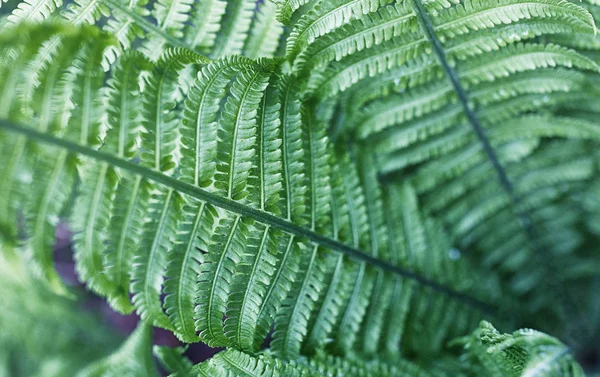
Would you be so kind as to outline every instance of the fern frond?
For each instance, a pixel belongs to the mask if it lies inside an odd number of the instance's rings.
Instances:
[[[584,376],[580,366],[574,362],[569,349],[557,340],[548,335],[529,329],[518,330],[512,334],[501,334],[489,323],[484,321],[465,343],[465,347],[470,347],[469,355],[478,359],[488,373],[494,376],[523,376],[530,377],[543,375],[548,376],[560,375],[567,376]]]
[[[365,14],[376,11],[380,7],[392,2],[389,0],[371,0],[367,1],[349,0],[341,0],[343,1],[319,2],[310,10],[300,17],[288,39],[287,44],[286,51],[288,58],[295,58],[296,54],[319,37],[326,34],[335,28],[347,23],[354,18],[357,18]]]
[[[294,77],[285,76],[278,83],[279,98],[281,105],[280,116],[282,131],[282,160],[283,174],[282,174],[284,194],[283,215],[287,219],[299,224],[304,224],[304,218],[306,210],[306,204],[304,199],[304,195],[306,191],[306,175],[302,161],[304,157],[304,152],[302,147],[301,108],[299,84]]]
[[[8,18],[9,22],[16,24],[20,22],[24,22],[41,21],[49,18],[54,11],[62,6],[62,0],[26,0],[18,4],[17,8],[13,12]]]
[[[180,40],[183,35],[183,30],[188,22],[193,3],[191,0],[158,0],[153,3],[151,14],[155,21],[157,28],[167,35],[176,40]],[[159,34],[150,34],[145,44],[144,49],[149,57],[159,57],[165,49],[168,41]]]
[[[356,127],[357,138],[367,138],[367,142],[377,143],[381,153],[405,147],[421,139],[433,136],[457,124],[461,119],[458,115],[461,111],[457,99],[450,86],[444,83],[434,83],[409,93],[390,95],[383,99],[374,101],[365,106],[361,113],[356,113],[353,118],[357,120],[358,125],[348,124],[349,131]],[[585,80],[582,73],[558,69],[538,69],[517,74],[488,83],[480,83],[470,88],[474,96],[476,105],[481,109],[480,116],[492,125],[506,118],[509,110],[512,117],[534,108],[525,106],[525,99],[532,94],[546,94],[546,96],[530,96],[533,100],[540,98],[539,106],[548,106],[556,92],[569,92],[581,88]],[[513,98],[522,104],[515,106]],[[394,128],[399,124],[404,124],[404,128]],[[448,121],[454,117],[455,121]]]
[[[377,183],[377,174],[373,157],[367,153],[359,155],[359,170],[361,185],[364,189],[368,216],[371,247],[374,256],[387,260],[391,259],[388,248],[390,242],[385,231],[385,214],[381,188]],[[378,342],[383,331],[385,314],[391,305],[390,298],[396,282],[388,282],[396,279],[380,271],[377,271],[373,290],[365,321],[362,337],[363,347],[365,354],[372,355],[378,351]]]
[[[132,303],[139,315],[149,322],[177,333],[181,338],[192,342],[198,338],[212,345],[233,345],[253,352],[263,341],[274,320],[277,326],[273,345],[285,344],[281,352],[291,358],[300,353],[320,310],[312,300],[329,291],[329,302],[338,317],[327,326],[345,335],[335,338],[335,348],[348,354],[359,338],[375,280],[379,291],[387,280],[375,273],[371,263],[462,300],[462,295],[386,261],[387,257],[379,249],[366,254],[356,250],[376,247],[371,238],[383,235],[369,232],[369,216],[365,196],[355,164],[346,157],[331,154],[324,126],[302,106],[300,84],[295,77],[273,75],[274,61],[231,58],[201,66],[205,61],[193,53],[174,49],[154,65],[136,56],[124,55],[121,67],[131,71],[118,71],[107,92],[108,118],[96,124],[105,146],[98,152],[94,131],[81,136],[81,127],[72,127],[78,138],[58,138],[50,128],[46,133],[24,127],[17,128],[31,136],[35,134],[66,152],[81,153],[96,164],[86,170],[89,192],[79,201],[82,214],[92,214],[84,232],[92,241],[89,252],[77,245],[79,254],[90,258],[91,289],[109,297],[115,306],[124,311],[132,310],[124,301],[125,292],[133,294]],[[342,281],[355,280],[342,300],[330,301],[339,286],[326,287],[339,260],[325,250],[345,251],[361,262],[350,261]],[[191,87],[182,83],[175,74],[186,67],[200,66],[199,80]],[[143,103],[139,112],[119,113],[109,105],[117,98],[128,104]],[[336,205],[345,225],[332,225],[329,202],[332,194],[336,197]],[[119,248],[104,255],[103,238],[114,232]],[[327,165],[334,158],[339,158],[342,170],[331,173]],[[173,125],[185,118],[181,141]],[[329,187],[331,179],[342,183],[334,195]],[[185,286],[196,277],[200,280],[197,291]],[[257,129],[265,130],[267,120],[279,119],[257,138]],[[279,243],[270,238],[281,232],[288,234]],[[247,266],[253,266],[255,274],[245,276]],[[216,158],[214,165],[198,163]],[[280,175],[264,174],[282,169]],[[139,76],[147,79],[139,88]],[[125,290],[128,276],[132,284]],[[273,105],[278,98],[282,107]],[[326,346],[320,339],[315,345]],[[133,75],[126,81],[125,73]]]
[[[336,333],[338,337],[336,344],[340,352],[347,353],[351,348],[355,340],[368,304],[368,300],[373,283],[373,272],[365,263],[360,263],[353,270],[353,281],[351,293],[341,312]],[[345,203],[350,226],[350,236],[353,244],[364,248],[369,242],[367,209],[365,205],[364,193],[359,183],[359,178],[356,165],[348,159],[344,159],[339,162],[341,168],[337,171],[338,177],[334,177],[342,188],[338,194],[342,196]],[[377,250],[371,250],[372,254]]]
[[[517,41],[545,33],[556,33],[559,28],[567,28],[573,32],[592,32],[594,23],[589,13],[577,6],[562,7],[560,3],[544,2],[530,4],[521,2],[501,5],[484,2],[476,2],[442,11],[439,16],[435,17],[433,27],[447,43],[449,56],[462,55],[467,51],[471,54],[479,52],[496,50]],[[423,41],[421,35],[413,34],[401,43],[391,41],[391,36],[398,32],[414,31],[414,16],[408,6],[381,8],[387,11],[377,12],[386,16],[369,16],[352,24],[344,26],[321,38],[316,37],[316,42],[302,53],[296,63],[299,70],[329,65],[338,72],[343,65],[332,60],[343,60],[344,56],[351,54],[356,58],[347,60],[346,76],[342,79],[352,84],[367,75],[363,72],[368,69],[368,76],[373,76],[377,73],[403,65],[404,59],[395,64],[395,49],[417,44]],[[381,52],[385,52],[380,58],[380,67],[373,69],[373,63],[357,65],[360,52],[366,45],[384,45],[388,48],[369,48],[362,54],[366,57],[373,57]],[[486,37],[486,31],[478,32],[470,32],[494,27],[500,25],[500,30],[495,30]],[[496,18],[486,20],[486,11]],[[396,72],[395,78],[402,77],[404,73]],[[349,84],[345,84],[340,90],[344,90]],[[415,81],[414,72],[409,72]],[[312,62],[306,67],[307,60]],[[525,28],[526,32],[517,32]],[[316,88],[319,84],[311,84]],[[327,78],[330,74],[323,73]],[[519,26],[512,27],[513,23]]]
[[[144,7],[148,0],[137,0],[129,2],[126,8],[127,12],[123,12],[120,8],[111,9],[111,16],[106,23],[105,30],[115,36],[118,40],[121,48],[115,48],[109,51],[105,55],[109,64],[113,64],[117,57],[121,55],[122,51],[130,51],[134,42],[138,38],[143,39],[145,35],[143,27],[136,22],[136,20],[129,15],[134,14],[139,17],[146,17],[149,11]]]
[[[538,68],[554,67],[559,66],[579,68],[585,70],[597,71],[598,67],[594,62],[572,50],[556,45],[518,44],[509,47],[496,53],[489,54],[481,59],[475,59],[464,64],[460,72],[461,76],[468,77],[467,82],[477,83],[484,80],[490,81],[503,76],[517,72],[521,72]],[[493,64],[486,64],[493,62]]]
[[[259,69],[253,72],[243,71],[239,72],[230,90],[232,94],[228,98],[217,126],[218,143],[216,173],[214,177],[214,183],[215,191],[232,200],[243,200],[253,188],[247,185],[254,157],[254,145],[256,141],[256,111],[262,99],[269,80],[269,73]]]
[[[150,220],[145,223],[139,245],[133,254],[130,291],[133,295],[132,302],[141,318],[146,321],[150,320],[163,328],[172,329],[172,325],[163,310],[161,302],[161,297],[164,281],[164,276],[168,261],[166,257],[169,250],[171,250],[177,227],[178,217],[184,199],[170,189],[166,189],[158,186],[153,182],[142,182],[140,188],[148,197],[148,203],[147,212]]]
[[[274,56],[280,44],[280,39],[284,32],[284,27],[276,18],[276,6],[273,2],[267,1],[258,4],[258,9],[252,23],[251,32],[245,44],[243,55],[250,58],[269,57],[269,58]]]
[[[166,346],[153,346],[153,353],[159,360],[163,368],[169,373],[175,373],[184,376],[189,376],[193,365],[188,359],[183,356],[185,349],[182,347],[170,348]]]
[[[80,242],[75,246],[80,259],[80,275],[85,276],[89,286],[107,296],[115,308],[124,312],[131,311],[128,296],[129,269],[132,243],[137,243],[135,233],[141,229],[140,224],[130,228],[132,223],[143,221],[138,214],[140,203],[139,179],[134,185],[121,184],[129,180],[108,164],[97,164],[92,161],[86,161],[82,173],[86,178],[81,189],[80,201],[76,202],[76,209],[74,219],[75,229],[81,233]],[[107,134],[117,134],[103,145],[102,149],[130,158],[136,155],[141,131],[139,108],[141,104],[138,80],[142,70],[148,63],[139,54],[130,54],[121,60],[109,85],[107,117]],[[112,202],[116,203],[114,213]],[[105,247],[108,241],[111,247]],[[142,199],[143,204],[148,199]]]
[[[40,118],[38,125],[40,129],[64,134],[65,138],[92,145],[97,144],[97,136],[94,132],[100,128],[96,120],[99,103],[97,93],[101,86],[103,73],[98,65],[105,48],[111,41],[106,38],[99,38],[95,46],[82,44],[81,36],[69,35],[73,30],[54,28],[55,38],[43,45],[41,52],[50,43],[57,45],[48,56],[40,54],[33,59],[39,59],[41,67],[31,69],[41,69],[43,79],[28,83],[39,88],[35,93],[25,94],[20,105],[23,110],[35,112]],[[46,154],[45,161],[27,158],[25,154],[29,148],[24,139],[18,138],[14,147],[8,155],[16,166],[23,164],[30,167],[34,164],[45,163],[52,167],[53,174],[33,177],[38,181],[48,183],[41,185],[35,194],[31,194],[27,202],[33,216],[27,219],[30,227],[27,232],[31,240],[26,247],[39,263],[39,270],[57,290],[63,290],[58,278],[54,272],[49,248],[54,242],[53,230],[73,187],[73,176],[75,172],[75,157],[66,152],[50,155],[48,150],[41,153]],[[14,175],[5,182],[3,189],[9,194],[14,183]],[[55,59],[51,66],[46,65],[47,59],[52,59],[54,53],[64,58]],[[74,120],[77,125],[67,130],[65,126],[69,120]],[[75,81],[81,81],[83,85],[79,87],[74,86]],[[74,54],[73,60],[64,57]],[[88,56],[90,60],[83,60],[84,55]],[[15,86],[22,82],[14,81]],[[90,36],[95,34],[90,30]],[[30,86],[26,91],[32,90]]]
[[[152,13],[157,22],[158,26],[176,37],[181,37],[181,31],[188,19],[188,15],[191,9],[192,3],[188,0],[160,0],[156,2],[155,1]]]
[[[261,310],[272,295],[266,295],[273,284],[271,280],[277,270],[284,268],[289,269],[289,264],[283,265],[287,260],[281,261],[278,251],[277,238],[279,234],[268,226],[263,229],[256,229],[249,238],[247,247],[249,252],[243,256],[239,266],[240,273],[235,276],[232,285],[227,311],[227,319],[225,320],[224,331],[230,339],[235,348],[251,352],[255,351],[260,346],[255,340],[264,338],[269,329],[260,323]]]
[[[142,163],[157,170],[167,172],[172,171],[178,162],[177,156],[179,139],[177,127],[180,121],[178,113],[173,111],[180,101],[180,92],[186,88],[180,84],[178,72],[188,65],[200,64],[204,59],[189,51],[179,50],[168,50],[155,67],[148,79],[148,87],[142,101],[142,123],[145,132],[142,137],[145,150],[141,157]]]
[[[184,30],[184,38],[187,44],[194,48],[199,48],[203,51],[210,51],[214,46],[217,34],[221,27],[221,21],[226,9],[227,3],[221,0],[206,0],[204,1],[196,1],[193,5],[190,18],[190,23]]]
[[[317,68],[335,60],[340,60],[346,56],[389,40],[408,32],[416,30],[416,20],[406,2],[381,7],[378,12],[370,13],[343,26],[319,38],[302,50],[294,60],[295,70],[302,71],[308,68]]]
[[[69,162],[67,153],[63,152],[55,156],[47,154],[42,161],[36,161],[37,166],[45,162],[44,171],[51,171],[50,175],[44,174],[40,175],[34,174],[33,179],[41,185],[31,196],[26,211],[35,215],[27,219],[27,224],[30,231],[29,238],[25,246],[26,252],[31,254],[33,264],[39,269],[38,273],[46,279],[52,289],[58,292],[65,293],[65,289],[59,277],[54,268],[54,262],[50,247],[54,242],[54,230],[58,223],[58,217],[67,201],[74,182],[72,174],[74,166],[72,162]]]
[[[442,37],[451,38],[464,33],[484,29],[503,24],[511,24],[523,19],[547,19],[553,22],[563,22],[570,25],[573,29],[582,32],[593,32],[595,28],[593,16],[583,8],[563,0],[548,1],[544,0],[538,1],[510,1],[506,2],[488,1],[479,1],[475,0],[459,4],[449,9],[447,13],[442,13],[435,23],[436,30]]]
[[[200,265],[203,261],[203,256],[201,250],[208,250],[207,241],[211,233],[216,215],[215,210],[207,204],[191,201],[182,211],[183,219],[178,225],[178,230],[175,236],[175,246],[171,252],[175,254],[169,259],[166,274],[164,307],[180,337],[185,341],[190,342],[197,340],[193,318],[188,315],[194,311],[196,303],[195,284]]]
[[[69,4],[66,10],[62,15],[73,24],[77,25],[85,23],[90,24],[94,24],[103,16],[109,16],[109,8],[99,0],[75,0],[73,4]]]
[[[346,375],[350,373],[354,376],[366,376],[375,375],[385,377],[397,377],[411,375],[429,376],[427,372],[408,362],[396,365],[391,365],[376,361],[364,362],[332,357],[324,357],[317,361],[307,362],[284,362],[267,353],[254,357],[235,351],[226,351],[216,355],[213,359],[194,367],[194,375],[203,376],[229,376],[233,374],[246,377],[258,377],[278,375],[293,376],[301,376]]]
[[[217,35],[215,46],[211,52],[211,57],[218,58],[239,54],[242,52],[250,31],[253,15],[256,5],[255,1],[247,0],[233,0],[227,2],[227,6],[221,22],[221,27]]]
[[[406,34],[401,37],[380,45],[375,46],[367,50],[363,50],[332,63],[321,73],[317,72],[310,77],[309,90],[316,92],[317,96],[327,98],[347,89],[362,79],[375,76],[398,67],[402,67],[402,74],[396,73],[396,81],[409,76],[415,85],[428,77],[438,77],[430,72],[434,69],[432,57],[421,57],[426,47],[426,41],[419,38],[415,40],[414,35]]]
[[[288,295],[288,299],[283,301],[281,307],[275,316],[274,325],[273,340],[271,346],[276,354],[287,360],[294,360],[299,356],[301,347],[302,340],[306,335],[306,328],[308,324],[309,314],[314,307],[314,304],[323,286],[323,280],[325,260],[319,258],[319,250],[318,246],[301,245],[301,253],[307,256],[302,258],[302,262],[300,268],[300,274],[303,278],[294,283]]]
[[[149,325],[167,329],[185,343],[200,342],[229,349],[196,367],[182,357],[183,349],[157,350],[167,367],[183,375],[245,376],[433,376],[464,373],[445,356],[446,341],[465,334],[485,316],[510,321],[535,314],[546,327],[561,318],[583,318],[562,326],[565,334],[576,334],[570,323],[593,329],[597,324],[576,313],[585,290],[581,265],[594,258],[585,250],[594,243],[600,227],[584,199],[595,203],[600,128],[594,123],[600,108],[594,101],[600,81],[594,17],[600,15],[597,4],[549,0],[392,1],[388,0],[232,0],[98,0],[46,1],[17,0],[0,37],[0,159],[0,233],[8,254],[25,253],[34,272],[59,293],[67,293],[52,265],[53,229],[66,216],[74,232],[75,266],[83,283],[122,313],[137,312],[143,323],[120,351],[94,364],[81,375],[156,374],[150,355]],[[474,374],[485,374],[492,354],[500,366],[488,374],[578,373],[561,344],[538,333],[523,332],[501,337],[485,323],[476,335],[465,340],[478,356],[464,356]],[[425,364],[440,360],[425,370],[398,358],[401,354]],[[495,343],[483,350],[481,340]]]
[[[76,206],[81,210],[75,213],[73,221],[75,225],[74,229],[78,234],[74,238],[77,245],[75,257],[78,261],[78,271],[82,278],[89,281],[90,285],[106,285],[99,276],[99,282],[95,281],[95,272],[102,270],[102,262],[93,251],[100,248],[104,240],[96,235],[94,231],[107,225],[108,215],[103,205],[98,203],[102,201],[110,201],[110,195],[116,183],[116,176],[109,174],[105,171],[93,172],[100,176],[96,185],[84,188],[85,194],[81,195],[82,200],[89,201],[91,205],[80,204]],[[86,54],[89,59],[83,67],[78,67],[79,63],[76,59],[74,67],[80,68],[71,81],[80,83],[70,96],[75,105],[70,121],[77,125],[70,131],[79,143],[97,146],[100,141],[100,134],[101,129],[98,123],[101,118],[102,100],[99,96],[104,77],[101,67],[103,49],[97,48],[90,51],[84,49],[81,53]],[[105,179],[108,190],[103,190]],[[96,220],[101,224],[96,226]],[[90,183],[94,182],[90,177]],[[108,195],[103,197],[102,193]]]
[[[287,25],[289,24],[294,13],[303,6],[310,3],[311,0],[272,0],[273,3],[277,5],[277,18],[282,24]]]
[[[0,314],[0,362],[3,368],[0,374],[56,377],[75,374],[91,362],[105,355],[107,351],[118,346],[116,334],[97,317],[83,310],[74,300],[54,294],[39,280],[31,274],[30,266],[20,251],[3,243],[0,250],[0,292],[6,301]],[[78,346],[83,340],[89,345],[84,348]]]
[[[240,263],[242,258],[241,251],[247,246],[250,222],[238,216],[226,218],[222,218],[211,237],[209,247],[212,252],[207,254],[199,272],[198,298],[195,316],[200,319],[196,322],[196,328],[204,342],[212,346],[230,346],[230,339],[226,337],[223,328],[223,314],[225,310],[233,279],[234,266]]]

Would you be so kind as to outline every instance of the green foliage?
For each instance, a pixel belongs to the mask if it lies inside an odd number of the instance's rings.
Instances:
[[[11,250],[3,246],[0,258],[0,293],[4,299],[0,316],[0,376],[60,377],[70,375],[86,366],[90,362],[105,355],[118,345],[118,338],[97,316],[69,299],[55,295],[38,280],[34,279],[29,272],[25,261]]]
[[[570,349],[554,338],[534,330],[526,329],[517,331],[512,334],[501,334],[488,322],[483,321],[480,326],[469,338],[465,339],[464,347],[467,351],[466,357],[475,358],[481,363],[487,375],[494,376],[521,376],[525,377],[540,376],[584,376],[582,369],[573,359]]]
[[[150,348],[152,332],[151,328],[143,322],[116,351],[105,358],[96,361],[87,366],[75,376],[80,377],[97,377],[120,376],[143,377],[157,376],[157,371],[151,356]]]
[[[251,377],[276,376],[321,376],[325,375],[336,376],[344,376],[348,375],[359,376],[380,376],[384,377],[403,376],[428,376],[428,374],[415,365],[405,362],[392,366],[376,361],[366,362],[358,360],[350,360],[333,357],[318,357],[310,361],[303,359],[296,362],[285,363],[269,354],[264,354],[258,357],[253,357],[235,350],[228,350],[220,353],[210,360],[194,367],[189,374],[196,376],[211,376],[226,377],[230,376]],[[180,373],[174,376],[181,376]]]
[[[228,350],[192,369],[194,374],[212,376],[343,375],[390,376],[476,373],[482,365],[502,377],[516,371],[509,363],[518,362],[526,376],[545,375],[565,366],[558,342],[538,333],[515,332],[513,344],[492,348],[477,342],[497,333],[485,326],[469,341],[473,348],[502,352],[518,345],[521,359],[473,357],[472,370],[461,371],[446,343],[471,331],[483,317],[503,327],[533,322],[551,333],[591,344],[600,326],[592,302],[598,263],[590,249],[600,236],[597,207],[600,128],[597,124],[599,71],[594,19],[600,8],[557,0],[463,1],[379,0],[255,1],[125,0],[25,1],[13,2],[0,35],[0,244],[27,257],[30,272],[56,294],[69,295],[54,267],[52,249],[56,224],[63,218],[73,228],[76,269],[82,282],[121,313],[137,312],[143,323],[122,347],[84,370],[81,376],[146,375],[155,373],[150,356],[150,325],[167,329],[185,343],[201,342]],[[155,349],[166,368],[183,375],[192,368],[179,350]]]

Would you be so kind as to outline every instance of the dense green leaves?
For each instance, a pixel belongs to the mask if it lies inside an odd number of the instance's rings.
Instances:
[[[598,219],[576,203],[594,201],[598,162],[597,145],[598,45],[594,42],[596,5],[578,5],[563,0],[445,1],[336,0],[300,1],[79,0],[65,4],[59,1],[19,1],[0,34],[0,158],[0,232],[3,244],[27,255],[35,272],[56,292],[67,293],[52,265],[53,230],[63,217],[72,227],[78,278],[122,313],[136,311],[145,323],[120,350],[94,367],[98,375],[108,375],[123,359],[140,358],[131,373],[149,370],[147,324],[166,328],[185,343],[198,342],[231,349],[193,369],[200,375],[222,376],[329,375],[415,375],[413,367],[396,366],[399,354],[426,361],[442,358],[447,341],[470,331],[483,317],[511,322],[504,311],[513,311],[516,319],[541,317],[540,326],[581,315],[575,305],[590,258],[588,247],[597,240]],[[528,374],[553,369],[554,354],[534,353]],[[190,366],[174,351],[158,351],[167,366],[182,373]],[[556,300],[534,288],[560,288]],[[592,335],[598,321],[582,321]],[[549,331],[575,332],[567,326]],[[270,352],[260,351],[268,338]]]
[[[108,121],[97,121],[97,128],[106,123],[101,154],[115,156],[117,165],[105,160],[96,161],[89,155],[82,160],[81,178],[86,180],[74,211],[77,228],[76,258],[81,277],[94,291],[107,296],[117,309],[130,312],[131,308],[124,300],[124,283],[128,280],[133,307],[144,320],[176,332],[182,339],[222,346],[234,345],[252,351],[263,342],[271,323],[275,322],[274,349],[281,343],[286,357],[295,359],[308,335],[308,327],[318,313],[319,296],[325,293],[327,276],[339,268],[329,248],[338,249],[348,241],[350,250],[375,248],[369,256],[393,271],[398,265],[387,264],[388,257],[378,245],[388,243],[384,234],[375,230],[384,217],[379,197],[365,199],[356,165],[346,157],[339,160],[341,171],[329,173],[328,165],[334,158],[324,132],[304,125],[304,118],[313,116],[300,110],[299,85],[292,79],[273,76],[274,62],[233,58],[203,65],[187,100],[186,88],[173,73],[200,65],[202,58],[178,49],[169,51],[153,66],[139,55],[126,55],[112,80],[106,103],[110,106]],[[343,261],[346,279],[356,280],[336,313],[341,352],[349,353],[362,326],[381,328],[381,312],[369,315],[363,323],[372,290],[389,292],[392,279],[350,259]],[[191,195],[174,181],[207,187],[200,196]],[[126,107],[142,104],[139,113],[121,113],[111,104],[118,99]],[[91,151],[97,146],[96,138],[84,137],[75,142]],[[132,88],[127,92],[116,82],[127,72]],[[135,86],[139,68],[145,68],[146,86]],[[139,159],[141,173],[125,160],[132,155]],[[330,217],[332,197],[337,196],[336,220]],[[431,286],[438,275],[432,274],[422,282]],[[162,178],[157,181],[142,172],[154,171]],[[272,126],[279,127],[259,136],[255,132]],[[341,287],[335,285],[328,290],[330,299]],[[251,216],[269,208],[273,215]],[[332,191],[331,182],[339,182],[340,190]],[[181,123],[182,139],[173,124]],[[272,105],[275,98],[282,100],[281,107]],[[39,260],[49,269],[52,260]],[[175,110],[178,102],[183,108],[182,115]],[[177,181],[162,180],[176,174]],[[367,258],[357,251],[353,258]],[[131,124],[132,115],[140,125]],[[291,228],[289,220],[299,223]]]
[[[519,330],[511,334],[500,334],[490,323],[482,322],[478,330],[465,340],[465,347],[469,358],[476,358],[490,376],[521,376],[525,377],[540,376],[583,376],[584,374],[579,365],[574,362],[570,349],[556,339],[534,330],[527,329]]]
[[[420,376],[425,377],[430,375],[413,364],[405,362],[394,365],[378,362],[372,362],[350,361],[333,357],[320,357],[312,361],[302,360],[298,362],[282,362],[269,354],[254,357],[235,351],[225,351],[206,362],[195,366],[191,375],[196,376],[214,376],[223,377],[227,376],[254,377],[281,376],[321,376],[325,375],[336,376],[343,376],[351,374],[355,376],[380,376],[385,377]],[[183,376],[181,373],[174,376]]]
[[[85,310],[74,300],[56,295],[49,290],[38,280],[32,276],[30,262],[15,250],[3,245],[1,249],[0,262],[0,293],[5,301],[0,316],[0,376],[20,376],[51,377],[72,376],[95,360],[103,357],[118,345],[118,336],[95,314]],[[80,347],[84,341],[87,347]]]

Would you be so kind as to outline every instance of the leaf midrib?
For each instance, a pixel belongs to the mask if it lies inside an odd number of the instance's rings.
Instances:
[[[251,298],[249,297],[252,291],[252,288],[258,285],[256,277],[258,268],[263,260],[259,257],[263,252],[267,243],[267,239],[271,228],[267,226],[264,230],[261,239],[261,241],[257,249],[257,253],[249,276],[248,284],[242,298],[237,323],[238,332],[236,330],[237,346],[244,348],[246,343],[243,340],[242,331],[240,331],[244,326],[245,320],[247,317],[246,313],[248,304]]]
[[[396,26],[403,22],[415,17],[414,13],[408,13],[397,18],[393,18],[390,20],[377,24],[377,23],[367,28],[362,29],[358,32],[344,37],[344,38],[337,40],[330,44],[325,46],[319,50],[311,54],[309,58],[305,63],[307,67],[311,66],[309,63],[316,60],[318,61],[318,57],[325,51],[330,50],[335,51],[335,47],[342,46],[349,41],[354,40],[359,38],[356,37],[362,37],[366,36],[370,34],[374,34],[380,30],[384,30],[391,25]]]
[[[528,1],[524,2],[505,4],[493,4],[493,7],[488,7],[479,9],[472,13],[466,13],[450,21],[447,21],[439,25],[435,25],[437,30],[448,28],[448,29],[457,24],[467,24],[469,18],[473,18],[482,17],[488,14],[496,15],[499,9],[512,8],[528,8],[536,5],[547,8],[554,8],[560,10],[565,9],[557,4],[546,3],[538,1]],[[530,19],[544,18],[545,17],[533,16]],[[512,23],[517,23],[516,21]],[[468,10],[464,11],[468,12]]]
[[[296,38],[292,47],[291,51],[297,51],[299,42],[304,40],[304,36],[317,24],[322,23],[326,19],[336,13],[344,13],[339,10],[345,10],[354,6],[360,1],[358,0],[352,0],[347,3],[343,4],[338,7],[337,6],[331,9],[325,13],[319,15],[308,23],[303,25],[304,29],[299,32],[297,32],[295,36]],[[319,14],[313,11],[313,14]],[[350,12],[354,14],[354,11]],[[304,45],[307,42],[303,42]]]
[[[238,135],[241,127],[243,127],[244,120],[242,116],[245,107],[245,103],[254,85],[262,74],[262,73],[259,69],[248,82],[241,96],[235,117],[235,124],[233,128],[232,142],[230,154],[231,158],[231,163],[229,164],[228,191],[227,195],[229,199],[232,199],[234,192],[234,184],[235,180],[234,177],[237,172],[236,166],[238,149]]]
[[[457,291],[414,272],[373,257],[358,249],[317,233],[267,212],[236,202],[207,191],[201,188],[166,175],[160,172],[124,159],[84,146],[75,143],[69,140],[59,138],[8,120],[0,119],[0,129],[18,134],[24,135],[32,140],[60,148],[95,159],[144,177],[184,194],[209,203],[224,210],[250,218],[293,235],[305,238],[324,247],[347,255],[351,258],[417,282],[421,284],[489,314],[495,314],[496,308],[492,305]]]
[[[194,225],[190,239],[187,245],[183,260],[179,274],[179,282],[177,285],[177,310],[179,315],[179,319],[181,327],[181,332],[184,336],[188,336],[190,334],[195,334],[195,329],[191,328],[188,328],[186,320],[186,314],[184,311],[185,304],[184,303],[184,289],[187,288],[184,283],[186,273],[188,270],[188,265],[193,257],[193,253],[196,247],[196,239],[198,236],[198,230],[201,226],[200,223],[205,215],[206,203],[202,202],[194,220]],[[194,335],[193,340],[197,339]]]

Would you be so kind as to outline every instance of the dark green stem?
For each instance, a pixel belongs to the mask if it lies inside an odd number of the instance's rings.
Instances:
[[[35,141],[65,149],[73,153],[84,155],[149,179],[177,191],[226,210],[258,221],[299,237],[305,238],[316,244],[345,254],[356,261],[363,262],[405,278],[413,280],[424,286],[446,295],[489,314],[494,314],[495,310],[492,306],[418,274],[373,257],[362,251],[273,215],[212,193],[191,184],[180,181],[163,173],[107,153],[102,152],[43,132],[5,120],[0,120],[0,129],[23,135]]]

